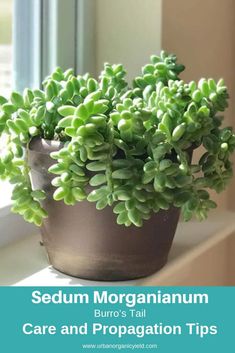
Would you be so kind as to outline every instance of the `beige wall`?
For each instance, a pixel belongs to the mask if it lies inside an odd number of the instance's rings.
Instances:
[[[96,48],[96,71],[98,75],[105,61],[112,63],[120,62],[124,64],[128,71],[129,80],[140,72],[140,68],[148,59],[149,55],[160,52],[161,47],[168,51],[176,53],[180,61],[186,65],[186,70],[181,77],[186,80],[197,80],[201,77],[213,77],[217,79],[223,76],[230,92],[230,106],[226,113],[226,123],[235,126],[235,42],[234,38],[235,32],[235,0],[96,0],[96,11],[95,20],[96,32],[95,36]],[[222,194],[212,196],[222,207],[235,207],[235,177],[234,177],[229,189]]]
[[[141,66],[149,60],[149,56],[154,53],[159,53],[161,46],[161,0],[96,0],[96,61],[97,73],[99,73],[103,66],[103,62],[115,63],[119,62],[124,64],[128,71],[128,78],[131,79],[140,72]]]
[[[234,35],[235,35],[235,0],[163,0],[162,35],[162,46],[168,51],[176,53],[180,61],[186,65],[186,70],[182,77],[187,80],[197,80],[201,77],[205,77],[224,78],[229,89],[230,97],[230,106],[226,113],[226,122],[235,127],[235,43]],[[235,190],[235,178],[234,178],[229,190],[216,198],[219,202],[221,207],[234,207]]]

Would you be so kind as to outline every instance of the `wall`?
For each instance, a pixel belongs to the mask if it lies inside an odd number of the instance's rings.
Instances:
[[[235,53],[234,29],[235,19],[235,4],[234,0],[149,0],[96,0],[96,13],[95,17],[96,27],[95,39],[96,43],[96,69],[97,75],[102,68],[103,62],[108,61],[112,63],[122,62],[128,70],[128,76],[129,80],[139,73],[141,67],[152,53],[158,53],[161,47],[168,51],[176,53],[180,61],[186,65],[186,70],[181,77],[186,80],[197,80],[201,77],[213,77],[217,79],[223,76],[230,92],[230,106],[226,113],[226,124],[235,126],[235,82],[234,75]],[[228,190],[218,196],[212,195],[222,208],[235,208],[235,177]]]
[[[154,53],[159,53],[161,46],[161,0],[96,0],[96,63],[97,73],[101,71],[104,62],[116,63],[120,62],[124,64],[128,71],[128,78],[131,79],[140,72],[141,66],[149,60],[149,56]]]
[[[226,113],[226,123],[235,127],[235,76],[234,72],[235,58],[235,43],[234,39],[235,29],[235,2],[232,0],[173,0],[163,0],[162,35],[162,46],[168,51],[176,53],[180,61],[186,65],[186,70],[182,77],[187,80],[197,80],[201,77],[211,77],[218,78],[223,77],[229,89],[230,97],[230,106]],[[235,207],[234,196],[235,198],[235,178],[234,178],[228,191],[215,198],[218,200],[221,207]]]

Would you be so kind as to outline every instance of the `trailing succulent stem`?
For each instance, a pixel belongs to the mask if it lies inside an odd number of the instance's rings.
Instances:
[[[50,154],[55,161],[48,171],[56,175],[52,182],[55,188],[54,199],[58,201],[63,200],[68,206],[86,200],[96,203],[98,211],[110,205],[116,215],[118,224],[127,226],[134,225],[139,227],[156,212],[168,209],[173,206],[181,208],[185,220],[189,220],[194,215],[201,220],[206,218],[208,210],[217,206],[210,198],[209,189],[221,192],[226,186],[232,175],[232,166],[230,157],[235,147],[235,135],[230,127],[221,127],[222,119],[220,114],[227,106],[228,93],[223,80],[202,79],[198,82],[185,83],[177,77],[185,67],[177,63],[176,56],[163,52],[158,56],[152,56],[150,63],[143,67],[141,76],[136,77],[130,88],[125,79],[125,71],[122,65],[111,65],[106,63],[98,81],[88,75],[75,76],[72,70],[63,71],[58,67],[43,83],[43,88],[34,90],[25,89],[23,95],[13,92],[9,100],[0,96],[0,133],[7,138],[0,161],[0,176],[15,185],[12,196],[13,204],[12,210],[22,215],[25,220],[40,225],[47,215],[41,204],[45,196],[44,190],[33,190],[29,176],[30,172],[27,155],[28,145],[35,136],[51,140],[58,140],[64,142],[63,148]],[[192,151],[201,145],[201,152],[198,162],[192,163]]]

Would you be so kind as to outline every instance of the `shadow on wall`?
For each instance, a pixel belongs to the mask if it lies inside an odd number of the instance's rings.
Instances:
[[[192,1],[184,0],[164,0],[162,3],[162,47],[167,51],[176,53],[180,61],[184,63],[186,67],[186,71],[182,74],[182,78],[186,80],[197,80],[201,77],[205,77],[224,78],[230,94],[230,103],[225,115],[227,123],[231,125],[235,128],[235,78],[234,74],[235,54],[235,43],[234,39],[235,27],[235,4],[234,0],[196,0]],[[218,197],[213,197],[222,208],[235,208],[234,197],[235,199],[235,179],[234,177],[229,189]]]

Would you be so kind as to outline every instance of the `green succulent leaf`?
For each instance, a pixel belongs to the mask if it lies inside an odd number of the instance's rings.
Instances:
[[[9,180],[14,186],[12,197],[13,202],[12,211],[21,214],[26,221],[40,226],[48,215],[42,206],[42,202],[47,196],[47,190],[33,189],[30,176],[30,154],[28,150],[33,148],[33,142],[53,140],[50,147],[53,151],[50,155],[53,163],[47,171],[53,175],[54,199],[70,206],[82,201],[95,202],[97,211],[112,206],[119,225],[141,227],[154,213],[174,207],[181,208],[184,219],[188,221],[195,216],[200,220],[205,219],[209,210],[217,206],[210,198],[210,189],[220,192],[224,190],[232,176],[233,169],[231,159],[235,146],[235,136],[231,127],[223,127],[221,114],[228,105],[228,92],[223,80],[216,81],[212,78],[186,83],[178,77],[185,67],[178,63],[175,55],[162,51],[159,56],[153,55],[130,86],[126,80],[126,72],[122,64],[105,64],[98,81],[88,74],[75,76],[73,70],[69,69],[65,71],[58,67],[44,81],[41,89],[25,89],[22,95],[13,91],[9,99],[0,96],[0,134],[7,138],[0,155],[0,179]],[[200,155],[198,162],[192,162],[193,149],[202,146],[198,151]],[[47,172],[44,165],[40,165],[43,173]]]

